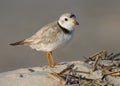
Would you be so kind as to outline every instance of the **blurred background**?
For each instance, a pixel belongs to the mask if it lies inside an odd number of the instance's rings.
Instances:
[[[77,17],[77,21],[78,20],[80,24],[76,29],[74,36],[70,43],[63,48],[59,49],[58,49],[53,52],[54,58],[57,62],[67,61],[82,60],[84,56],[88,56],[93,54],[98,51],[103,50],[107,50],[109,54],[110,53],[112,52],[116,53],[120,52],[120,0],[0,0],[0,72],[8,71],[20,68],[29,67],[40,66],[47,65],[46,54],[45,52],[38,52],[28,47],[24,46],[16,46],[18,47],[9,46],[9,43],[15,42],[27,38],[31,36],[43,26],[48,23],[58,19],[61,14],[68,12],[74,13]]]

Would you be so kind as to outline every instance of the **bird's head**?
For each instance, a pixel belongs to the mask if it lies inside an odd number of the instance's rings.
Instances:
[[[76,25],[80,25],[79,24],[76,19],[76,16],[74,14],[70,13],[66,13],[62,15],[61,15],[58,21],[59,24],[63,27],[70,31],[74,30],[74,28]]]

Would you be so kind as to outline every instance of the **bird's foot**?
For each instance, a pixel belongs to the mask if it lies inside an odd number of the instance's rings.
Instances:
[[[52,65],[48,65],[48,68],[53,68],[57,65],[55,64],[50,64]]]
[[[48,68],[53,68],[57,65],[53,64],[55,65],[48,65]]]
[[[54,64],[56,63],[49,65],[48,68],[54,68],[58,66],[65,65],[63,64]]]

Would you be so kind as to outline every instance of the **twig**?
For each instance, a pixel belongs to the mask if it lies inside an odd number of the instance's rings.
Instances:
[[[99,59],[99,55],[97,55],[95,61],[93,65],[92,72],[95,71],[97,63]]]
[[[94,58],[95,60],[95,57],[99,55],[100,56],[104,55],[104,60],[107,56],[107,51],[103,50],[99,52],[98,52],[93,55],[87,58],[92,59]]]
[[[120,56],[120,53],[116,53],[118,54],[114,54],[112,57],[111,55],[111,59],[115,59],[116,57]]]
[[[120,75],[120,72],[120,71],[118,71],[114,72],[107,73],[104,75],[112,75],[113,76]],[[119,74],[117,74],[118,72]]]
[[[73,67],[76,65],[72,64],[70,65],[60,72],[59,74],[62,74],[73,68]]]
[[[117,72],[111,72],[104,74],[102,78],[101,77],[102,81],[107,75],[110,75],[115,76],[120,75],[120,72],[120,71],[115,71]],[[119,74],[117,74],[118,72]]]
[[[67,82],[65,80],[56,73],[53,73],[49,74],[49,76],[50,77],[59,82],[63,84],[63,85]]]
[[[79,73],[90,74],[90,72],[78,71],[75,72]]]

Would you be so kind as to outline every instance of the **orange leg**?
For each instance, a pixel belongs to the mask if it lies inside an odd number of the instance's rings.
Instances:
[[[55,62],[52,55],[52,52],[51,51],[47,53],[47,58],[49,67],[55,67]]]
[[[50,66],[50,57],[48,52],[47,54],[47,59],[49,68]]]
[[[55,67],[55,62],[52,55],[52,52],[49,52],[51,60],[51,64],[52,62],[51,67]]]

